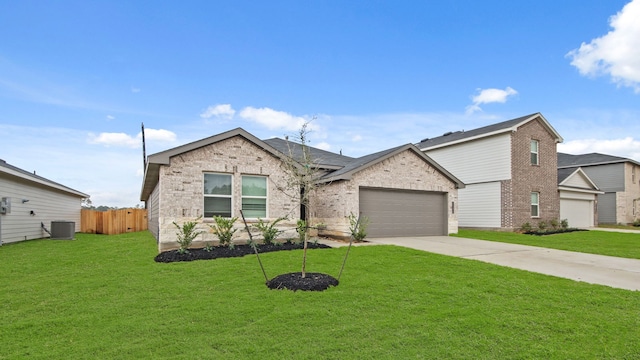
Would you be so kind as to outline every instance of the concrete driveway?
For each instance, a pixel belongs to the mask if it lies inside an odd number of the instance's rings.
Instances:
[[[435,253],[482,261],[490,263],[594,284],[604,285],[616,288],[640,291],[640,260],[622,258],[566,251],[530,246],[462,238],[443,236],[422,237],[382,238],[366,239],[373,244],[396,245]]]

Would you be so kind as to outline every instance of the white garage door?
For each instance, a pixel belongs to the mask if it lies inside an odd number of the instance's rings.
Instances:
[[[589,200],[567,199],[560,199],[560,213],[561,219],[567,219],[570,227],[577,227],[579,228],[594,227],[594,208],[593,201]]]
[[[438,192],[413,191],[382,189],[360,188],[360,211],[369,218],[368,237],[426,236],[439,235],[447,235],[448,231],[447,214],[447,194]]]

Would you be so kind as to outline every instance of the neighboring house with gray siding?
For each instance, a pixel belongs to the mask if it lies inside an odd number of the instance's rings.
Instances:
[[[599,223],[606,224],[613,224],[617,223],[626,224],[631,223],[640,218],[640,163],[634,160],[626,158],[597,153],[575,155],[563,153],[558,153],[558,168],[562,169],[580,167],[604,194],[598,196],[597,210]]]
[[[514,119],[467,131],[448,132],[441,136],[422,140],[417,146],[430,157],[467,185],[459,191],[459,226],[471,228],[490,228],[510,230],[518,228],[527,222],[535,226],[540,221],[559,220],[560,208],[557,177],[557,143],[562,142],[562,138],[540,112]]]
[[[0,211],[0,244],[49,237],[48,233],[42,228],[42,223],[50,231],[51,221],[75,222],[75,229],[80,229],[81,223],[81,203],[83,198],[88,198],[88,195],[9,164],[3,160],[0,160],[0,202],[3,198],[6,204],[10,204],[4,211]]]
[[[289,231],[283,237],[295,237],[295,223],[302,216],[299,201],[299,189],[286,189],[288,176],[283,164],[287,162],[290,147],[294,158],[299,158],[300,146],[278,138],[260,140],[240,127],[217,135],[148,156],[146,164],[141,196],[149,212],[149,228],[158,241],[159,252],[176,248],[176,229],[172,222],[180,223],[204,216],[200,229],[207,231],[214,215],[226,217],[240,216],[240,209],[252,224],[259,219],[273,220],[286,216],[289,220],[278,224]],[[327,226],[320,235],[339,237],[348,237],[349,215],[362,213],[370,218],[369,237],[413,235],[444,235],[457,232],[458,189],[464,187],[463,183],[413,145],[408,144],[358,158],[354,158],[309,147],[318,174],[316,190],[311,196],[308,216],[312,225],[322,223]],[[218,242],[213,234],[207,232],[193,242],[195,247]],[[237,223],[239,240],[246,239],[241,224]]]

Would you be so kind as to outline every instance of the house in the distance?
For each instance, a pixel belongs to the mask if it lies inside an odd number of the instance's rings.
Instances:
[[[416,145],[429,156],[463,182],[467,186],[459,191],[459,226],[473,228],[513,229],[521,227],[526,222],[534,226],[540,221],[559,220],[560,210],[557,176],[557,143],[562,142],[562,138],[541,113],[536,113],[472,130],[449,132],[441,136],[423,140]]]
[[[278,223],[284,227],[295,228],[296,221],[302,217],[299,201],[300,189],[289,189],[287,168],[290,158],[299,159],[300,147],[281,139],[260,140],[240,127],[223,133],[148,156],[142,188],[141,197],[149,211],[149,228],[158,241],[159,252],[176,247],[176,229],[173,224],[204,217],[200,229],[207,230],[213,216],[239,217],[241,209],[251,223],[259,219],[271,220],[287,216],[288,222]],[[370,237],[414,235],[446,235],[457,231],[458,189],[464,187],[463,183],[410,143],[363,157],[354,158],[309,147],[313,165],[317,170],[316,190],[312,195],[308,217],[312,226],[321,223],[327,226],[322,235],[348,238],[349,216],[361,213],[370,219],[368,231]],[[207,232],[195,241],[194,247],[216,242],[215,236]],[[248,236],[238,231],[239,239]]]
[[[597,209],[599,224],[613,224],[617,223],[626,224],[631,223],[640,218],[640,163],[631,159],[597,153],[592,153],[577,155],[558,153],[558,169],[573,169],[580,167],[604,194],[598,196]]]
[[[72,233],[81,226],[81,204],[83,197],[88,199],[89,195],[70,188],[9,164],[3,160],[0,160],[0,244],[49,237],[49,233],[52,222],[62,225],[62,230],[68,230],[69,225],[73,225]]]

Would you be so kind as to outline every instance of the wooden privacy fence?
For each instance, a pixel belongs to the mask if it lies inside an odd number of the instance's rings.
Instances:
[[[86,233],[91,233],[112,235],[130,232],[148,230],[147,217],[147,209],[141,209],[131,208],[129,209],[123,209],[103,211],[99,211],[84,209],[81,210],[81,232]]]

